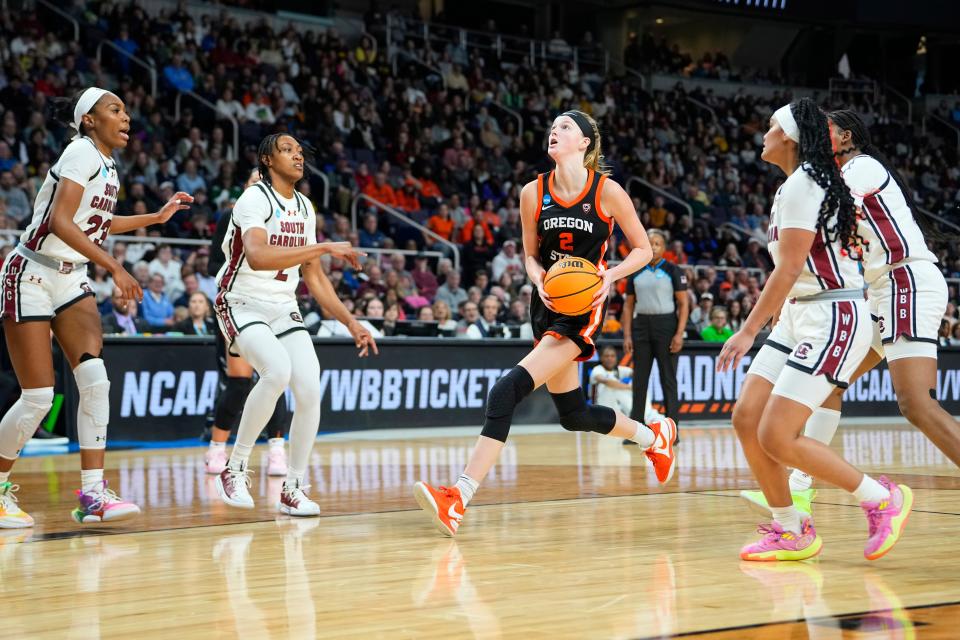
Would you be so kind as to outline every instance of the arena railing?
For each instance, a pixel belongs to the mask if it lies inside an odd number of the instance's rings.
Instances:
[[[156,98],[157,92],[157,72],[155,66],[140,58],[129,53],[118,46],[110,40],[104,39],[100,41],[96,50],[96,60],[102,67],[103,63],[102,56],[103,47],[107,46],[114,50],[118,55],[128,59],[137,65],[147,70],[150,78],[151,88],[151,96]]]
[[[517,124],[517,135],[523,137],[524,127],[522,115],[517,111],[499,102],[499,101],[492,100],[484,104],[489,106],[493,106],[502,110],[514,118]]]
[[[74,33],[74,41],[80,42],[80,29],[79,22],[69,14],[46,0],[35,0],[36,3],[43,6],[70,23],[72,25]]]
[[[884,91],[901,101],[906,105],[906,118],[908,123],[913,123],[913,103],[911,99],[888,84],[883,84],[882,86]]]
[[[383,211],[432,238],[441,244],[450,248],[453,255],[454,268],[458,271],[460,270],[460,253],[459,246],[442,237],[398,210],[375,199],[365,194],[361,193],[355,196],[351,205],[351,222],[353,230],[358,230],[357,215],[361,201],[368,202],[379,211]]]
[[[923,116],[922,123],[922,132],[925,136],[927,132],[927,120],[929,119],[940,124],[944,128],[950,131],[956,138],[956,145],[957,153],[960,154],[960,128],[958,128],[945,119],[934,113],[927,113]]]
[[[960,225],[957,224],[948,220],[944,217],[940,215],[934,213],[922,207],[917,206],[917,209],[922,213],[931,218],[935,220],[940,224],[947,226],[959,232],[960,232]]]
[[[388,47],[390,62],[394,77],[398,76],[397,59],[399,56],[403,56],[416,64],[429,70],[439,78],[442,87],[446,88],[446,80],[441,69],[437,67],[433,66],[407,51],[396,47],[392,48]]]
[[[687,214],[692,226],[694,222],[694,216],[692,207],[682,199],[662,188],[655,185],[644,179],[637,176],[631,176],[626,180],[625,189],[629,196],[631,184],[639,184],[677,204],[687,211]]]
[[[709,113],[712,120],[715,124],[718,120],[717,115],[715,110],[706,103],[692,97],[688,95],[685,96],[686,101],[692,104]]]

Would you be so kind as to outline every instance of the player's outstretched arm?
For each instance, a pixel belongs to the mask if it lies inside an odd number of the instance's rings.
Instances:
[[[323,270],[319,260],[314,260],[302,265],[303,279],[311,294],[318,303],[323,311],[330,313],[333,317],[345,325],[353,337],[357,346],[360,350],[359,357],[365,357],[371,348],[374,354],[378,354],[378,348],[374,338],[366,328],[362,326],[343,304]]]
[[[110,230],[110,234],[119,235],[140,228],[167,222],[176,212],[189,209],[189,204],[195,200],[190,194],[183,192],[176,192],[159,211],[149,214],[122,216],[114,216]]]
[[[307,245],[302,247],[276,247],[268,244],[266,229],[254,227],[247,230],[243,235],[244,252],[248,263],[252,269],[260,271],[270,271],[281,270],[303,265],[315,259],[324,254],[328,254],[345,259],[359,269],[359,258],[363,253],[346,242],[327,242]]]

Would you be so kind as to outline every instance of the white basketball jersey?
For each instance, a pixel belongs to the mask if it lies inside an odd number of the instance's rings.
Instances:
[[[65,179],[85,187],[80,204],[72,219],[87,236],[96,244],[101,246],[108,235],[116,205],[120,182],[114,161],[101,153],[90,138],[84,137],[71,142],[57,161],[49,171],[36,197],[33,216],[30,224],[21,236],[21,241],[28,248],[38,253],[64,261],[79,264],[87,262],[87,258],[73,249],[50,231],[51,210],[54,197]]]
[[[768,237],[768,249],[775,264],[780,263],[780,235],[785,228],[796,228],[816,232],[815,238],[803,270],[787,296],[791,298],[807,296],[831,289],[863,289],[863,281],[857,262],[842,253],[839,241],[829,242],[825,230],[817,227],[819,212],[825,192],[801,166],[791,174],[777,191],[772,205]]]
[[[292,199],[285,199],[267,183],[260,181],[245,190],[234,206],[222,247],[226,260],[217,275],[219,289],[272,303],[286,302],[294,298],[300,279],[298,266],[278,271],[260,271],[252,269],[245,258],[242,237],[251,228],[265,229],[268,245],[283,247],[297,247],[316,244],[316,221],[315,212],[310,201],[295,191]]]
[[[913,261],[937,262],[936,256],[929,250],[919,227],[898,184],[879,161],[868,155],[859,155],[846,162],[840,170],[860,211],[858,226],[858,233],[869,243],[863,264],[865,281],[870,285],[900,264]]]

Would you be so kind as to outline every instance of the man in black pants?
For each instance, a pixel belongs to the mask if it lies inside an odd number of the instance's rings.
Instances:
[[[628,278],[625,302],[621,320],[623,327],[625,352],[633,353],[634,369],[632,382],[633,406],[630,418],[643,422],[650,374],[654,358],[657,362],[664,398],[666,415],[679,424],[679,404],[676,374],[677,366],[677,355],[681,349],[689,311],[686,276],[678,266],[665,260],[663,256],[666,244],[664,235],[658,230],[652,228],[648,233],[653,254],[650,264]]]

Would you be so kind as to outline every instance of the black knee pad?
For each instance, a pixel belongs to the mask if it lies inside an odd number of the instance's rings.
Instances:
[[[102,349],[99,355],[93,355],[87,352],[85,352],[81,355],[79,359],[79,363],[85,362],[89,360],[97,359],[101,359],[102,355]]]
[[[567,431],[590,431],[602,434],[608,434],[614,428],[616,420],[616,414],[613,409],[603,406],[587,406],[585,398],[581,389],[577,389],[567,392],[551,395],[560,417],[561,426]]]
[[[215,425],[224,430],[232,430],[238,417],[242,411],[247,397],[252,387],[252,379],[245,377],[228,377],[224,389],[219,398],[215,411]]]
[[[486,415],[482,435],[503,442],[507,439],[515,407],[534,390],[534,382],[531,376],[523,367],[516,366],[498,380],[489,391],[486,406]]]

